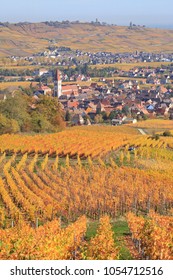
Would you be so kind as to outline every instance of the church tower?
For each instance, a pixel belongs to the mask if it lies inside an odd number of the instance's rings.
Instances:
[[[56,71],[54,83],[54,97],[58,97],[59,98],[62,94],[62,76],[60,70],[57,69]]]

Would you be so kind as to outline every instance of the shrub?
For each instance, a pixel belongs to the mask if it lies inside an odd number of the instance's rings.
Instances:
[[[172,136],[171,132],[167,130],[163,132],[163,136],[166,136],[164,137],[168,136],[168,137]]]

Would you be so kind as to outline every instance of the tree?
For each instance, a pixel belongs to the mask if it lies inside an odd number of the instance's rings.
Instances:
[[[168,137],[172,136],[171,131],[167,130],[163,132],[163,136]]]
[[[0,134],[9,133],[16,133],[20,131],[20,129],[17,121],[13,119],[9,119],[4,116],[5,115],[0,114]]]
[[[4,115],[7,119],[12,119],[17,121],[19,125],[20,129],[22,129],[23,124],[28,122],[29,124],[30,120],[30,117],[28,111],[28,98],[26,95],[18,94],[17,94],[13,97],[11,97],[7,96],[7,99],[4,101],[0,103],[0,113]]]
[[[102,112],[101,113],[102,117],[104,121],[108,120],[108,114],[104,111]]]
[[[39,113],[35,112],[32,113],[31,124],[31,130],[37,133],[48,131],[46,132],[54,132],[54,128],[48,121],[45,117],[45,116]]]
[[[103,118],[101,114],[97,114],[94,119],[95,122],[98,123],[102,123],[103,122]]]
[[[148,118],[149,117],[145,114],[142,115],[143,120],[147,120]]]
[[[1,133],[8,133],[20,131],[25,132],[33,131],[38,133],[41,132],[56,132],[65,127],[64,114],[60,103],[57,99],[47,96],[40,96],[38,100],[33,99],[28,93],[21,93],[17,92],[14,97],[7,97],[7,99],[0,102],[0,114],[4,116],[2,120],[3,126],[1,124]],[[9,130],[4,130],[3,127],[9,127]],[[30,86],[30,90],[32,90]]]
[[[71,120],[71,115],[69,111],[70,110],[67,110],[65,116],[65,121],[67,121],[67,122]]]
[[[41,96],[36,104],[36,108],[35,111],[41,115],[42,115],[44,119],[48,121],[51,125],[55,127],[55,130],[57,130],[59,126],[59,128],[64,128],[65,126],[64,117],[64,113],[61,106],[60,102],[56,99],[52,97],[46,96]]]
[[[109,118],[110,120],[111,118],[111,120],[115,118],[117,118],[123,113],[119,110],[114,110],[110,113]]]
[[[84,121],[85,126],[86,125],[91,124],[91,119],[88,115],[84,115],[83,117]]]
[[[122,114],[123,112],[126,116],[130,114],[130,110],[128,106],[126,104],[122,109]]]

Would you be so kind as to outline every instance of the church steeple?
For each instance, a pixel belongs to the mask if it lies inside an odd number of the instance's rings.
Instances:
[[[62,94],[62,77],[61,73],[59,69],[56,70],[56,71],[54,83],[54,96],[59,98]]]

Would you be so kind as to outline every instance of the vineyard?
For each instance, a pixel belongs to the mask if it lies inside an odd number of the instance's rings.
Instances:
[[[123,235],[120,245],[114,229],[117,219],[122,216],[128,226],[128,235],[134,245],[134,249],[138,252],[139,258],[148,259],[173,259],[173,141],[173,137],[160,137],[156,139],[148,135],[140,135],[137,129],[128,126],[114,128],[110,127],[72,128],[56,134],[42,135],[0,135],[0,259],[81,259],[85,260],[100,259],[122,259],[121,250],[121,245],[126,246]],[[93,222],[96,226],[94,234],[88,238],[88,233]]]

